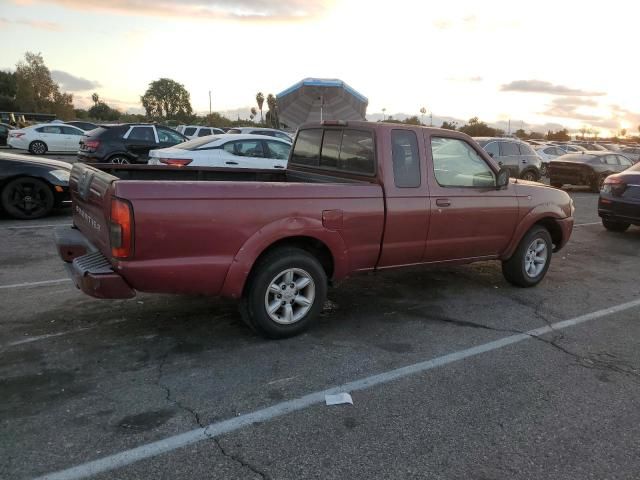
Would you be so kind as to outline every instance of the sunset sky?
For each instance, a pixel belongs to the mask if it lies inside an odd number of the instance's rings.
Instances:
[[[640,4],[622,1],[592,2],[554,1],[518,2],[460,0],[447,2],[410,1],[318,0],[0,0],[0,69],[13,69],[26,51],[41,52],[55,79],[74,95],[76,106],[89,106],[91,93],[97,91],[106,102],[124,110],[139,111],[139,98],[151,81],[168,76],[187,86],[195,111],[208,111],[208,90],[212,91],[214,111],[238,110],[246,118],[257,91],[276,94],[305,77],[340,78],[369,98],[369,118],[378,113],[417,115],[423,105],[438,119],[449,117],[464,120],[476,115],[490,124],[511,119],[513,128],[595,127],[603,134],[623,128],[636,132],[640,121],[640,97],[638,93],[637,62]]]

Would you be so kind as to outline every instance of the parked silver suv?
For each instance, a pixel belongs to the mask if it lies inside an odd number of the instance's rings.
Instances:
[[[476,142],[493,158],[497,161],[500,166],[507,167],[510,171],[512,177],[533,181],[538,181],[541,177],[542,160],[531,147],[526,143],[517,139],[509,138],[487,137],[475,137]]]

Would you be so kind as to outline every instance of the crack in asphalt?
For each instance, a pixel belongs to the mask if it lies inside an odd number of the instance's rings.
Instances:
[[[202,428],[207,428],[202,422],[199,414],[196,410],[181,402],[177,399],[172,397],[171,388],[162,382],[162,378],[164,374],[164,367],[170,352],[168,349],[161,357],[158,366],[158,375],[155,384],[166,391],[166,401],[167,401],[175,405],[180,409],[190,414],[198,426]]]
[[[559,344],[558,341],[565,339],[564,334],[555,330],[549,319],[538,311],[542,301],[534,310],[535,316],[544,322],[551,330],[559,335],[550,339],[523,331],[515,329],[505,329],[466,320],[461,320],[449,317],[441,316],[428,316],[429,319],[468,328],[476,328],[490,330],[503,333],[522,334],[552,347],[576,360],[578,365],[589,369],[606,370],[640,379],[640,371],[632,366],[619,361],[607,360],[591,356],[578,354]],[[616,356],[607,352],[603,352],[599,355],[615,359]]]
[[[270,480],[271,477],[267,474],[251,464],[247,462],[241,457],[228,452],[226,450],[222,445],[218,438],[212,437],[212,439],[215,443],[222,454],[226,457],[231,459],[243,467],[248,469],[259,476],[262,480]]]

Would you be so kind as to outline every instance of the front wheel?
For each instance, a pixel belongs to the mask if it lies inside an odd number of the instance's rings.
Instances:
[[[24,177],[15,179],[7,184],[2,191],[0,198],[3,209],[11,216],[18,219],[34,219],[42,217],[50,213],[54,205],[54,195],[50,187],[44,182],[34,178]]]
[[[34,141],[30,144],[28,149],[30,153],[37,155],[41,155],[46,153],[48,149],[46,144],[44,142],[40,141]]]
[[[275,249],[263,257],[255,267],[247,283],[240,305],[240,310],[244,321],[259,334],[267,338],[284,338],[296,335],[308,328],[322,310],[327,294],[327,276],[321,264],[315,257],[304,250],[292,247]]]
[[[630,227],[630,223],[616,221],[608,219],[602,218],[602,223],[605,228],[610,231],[617,232],[624,232]]]
[[[502,263],[502,269],[505,279],[509,282],[517,286],[524,287],[532,287],[539,283],[545,276],[551,262],[552,250],[553,246],[551,236],[546,228],[539,226],[534,226],[524,237],[512,257]]]
[[[522,175],[521,179],[528,181],[538,181],[538,175],[533,170],[529,170],[525,172]]]

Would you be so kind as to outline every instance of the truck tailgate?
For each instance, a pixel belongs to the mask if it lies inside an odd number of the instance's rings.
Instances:
[[[69,186],[73,205],[73,223],[96,248],[102,252],[105,256],[110,257],[109,233],[109,216],[111,200],[111,184],[118,178],[105,172],[81,163],[76,163],[72,169],[69,182]]]

